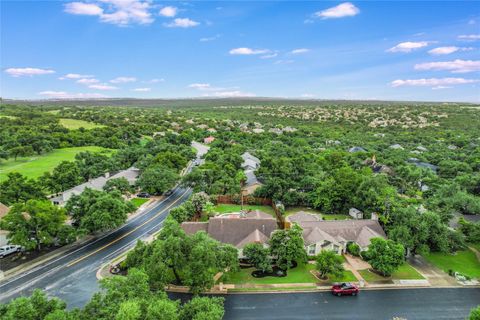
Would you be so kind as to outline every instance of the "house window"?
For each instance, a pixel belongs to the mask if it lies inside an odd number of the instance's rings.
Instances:
[[[313,246],[309,246],[308,254],[311,255],[315,255],[315,245],[311,245]]]

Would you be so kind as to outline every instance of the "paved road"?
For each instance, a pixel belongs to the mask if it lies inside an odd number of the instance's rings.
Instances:
[[[438,289],[431,288],[427,289],[374,290],[362,291],[358,297],[336,297],[326,292],[318,293],[264,294],[230,295],[226,297],[225,306],[225,320],[268,319],[302,320],[315,319],[366,319],[371,320],[390,319],[397,317],[410,320],[415,319],[464,319],[468,316],[470,309],[480,304],[480,288],[468,288]]]
[[[169,210],[187,200],[191,193],[189,189],[176,188],[172,195],[160,202],[153,205],[144,213],[127,222],[124,226],[98,239],[93,240],[78,248],[73,248],[62,256],[39,266],[15,278],[0,282],[0,303],[4,303],[20,295],[29,295],[33,289],[38,288],[46,290],[49,295],[56,296],[67,301],[70,306],[81,306],[88,301],[93,293],[98,290],[98,284],[96,280],[96,272],[102,265],[134,245],[138,239],[146,238],[160,228],[168,214]]]

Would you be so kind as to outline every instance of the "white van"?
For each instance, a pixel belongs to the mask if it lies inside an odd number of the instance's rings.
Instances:
[[[8,255],[11,254],[18,252],[20,252],[23,250],[21,246],[15,245],[6,245],[1,247],[0,248],[0,259],[3,258]]]

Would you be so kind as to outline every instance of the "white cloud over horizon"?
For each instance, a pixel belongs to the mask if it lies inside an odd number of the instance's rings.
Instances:
[[[431,62],[425,63],[415,64],[414,69],[417,70],[424,70],[445,71],[449,71],[453,73],[467,73],[471,72],[480,71],[480,60],[465,60],[457,59],[452,61]]]
[[[137,92],[150,92],[151,90],[151,88],[145,87],[143,88],[136,88],[132,89],[132,91]]]
[[[270,50],[266,49],[253,49],[246,47],[240,47],[238,48],[230,49],[229,54],[234,55],[254,55],[265,54],[270,52]]]
[[[119,88],[117,87],[106,84],[95,84],[87,86],[92,89],[99,90],[115,90]]]
[[[360,10],[356,6],[349,2],[345,2],[338,5],[321,11],[315,12],[314,16],[324,19],[328,19],[348,17],[354,16],[360,13]]]
[[[99,80],[98,80],[94,78],[83,78],[78,80],[77,79],[76,83],[88,85],[92,84],[99,83]]]
[[[116,84],[123,83],[135,82],[138,80],[134,77],[129,77],[121,76],[123,77],[118,77],[113,79],[108,82]]]
[[[171,18],[176,16],[178,11],[179,10],[175,7],[173,6],[165,6],[167,7],[163,7],[159,12],[160,15],[165,17],[169,17]]]
[[[17,77],[28,76],[33,77],[31,76],[42,75],[51,74],[55,73],[55,71],[51,69],[44,69],[38,68],[27,67],[23,68],[9,68],[5,69],[5,72],[13,77]]]
[[[91,78],[94,76],[92,75],[85,75],[73,73],[69,73],[65,75],[64,76],[59,78],[59,80],[72,79],[80,79]]]
[[[166,23],[163,25],[170,28],[186,28],[195,27],[199,25],[200,25],[200,23],[196,21],[192,20],[188,18],[177,18],[172,21],[174,22]]]
[[[406,53],[428,46],[431,42],[426,41],[414,42],[409,41],[405,42],[402,42],[387,50],[385,51],[394,53],[398,52],[402,52]]]
[[[310,52],[310,49],[304,48],[298,48],[300,49],[295,49],[289,52],[292,54],[301,54],[305,53]]]
[[[120,26],[126,26],[133,23],[140,24],[151,24],[154,20],[150,11],[151,7],[151,1],[133,0],[100,0],[95,2],[71,2],[65,4],[65,12],[76,15],[98,16],[101,22],[113,24]]]
[[[393,81],[389,84],[393,87],[408,86],[428,86],[435,87],[453,85],[464,84],[475,83],[480,81],[480,80],[476,79],[452,78],[423,78],[421,79],[409,79],[403,80],[399,79]]]
[[[459,35],[458,38],[459,40],[470,41],[475,41],[480,40],[480,34],[471,34],[467,35]]]
[[[38,95],[45,96],[50,99],[85,99],[104,98],[108,98],[108,96],[102,94],[96,93],[70,93],[63,91],[43,91],[38,93]]]
[[[470,47],[462,47],[450,46],[447,46],[443,47],[438,47],[430,50],[427,52],[433,55],[446,55],[459,51],[469,51],[474,49]]]

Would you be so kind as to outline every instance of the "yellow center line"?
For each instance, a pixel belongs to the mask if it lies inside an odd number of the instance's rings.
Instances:
[[[140,225],[136,227],[132,230],[126,233],[107,244],[90,253],[75,260],[67,265],[67,267],[70,267],[95,254],[105,249],[129,235],[148,223],[164,212],[169,209],[181,199],[189,190],[187,189],[181,196],[164,209],[159,212],[149,219]]]

